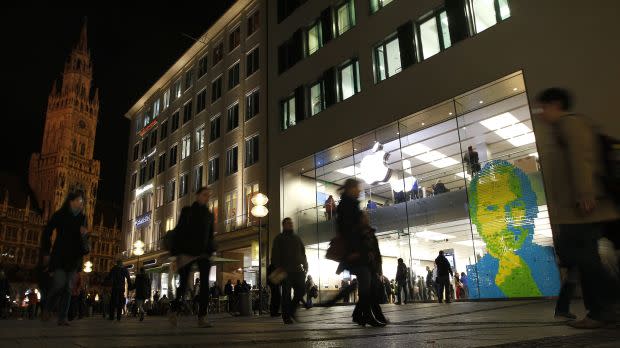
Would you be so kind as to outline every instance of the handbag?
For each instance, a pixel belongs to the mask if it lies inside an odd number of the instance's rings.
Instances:
[[[285,270],[281,268],[277,268],[270,274],[268,278],[271,283],[275,285],[279,285],[288,275],[286,271]]]
[[[331,240],[328,248],[325,255],[325,258],[334,261],[339,262],[343,261],[345,256],[346,250],[346,242],[342,236],[338,235]]]

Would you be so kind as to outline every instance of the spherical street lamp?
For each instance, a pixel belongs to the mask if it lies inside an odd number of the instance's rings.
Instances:
[[[144,254],[144,249],[145,243],[140,240],[136,240],[133,245],[134,248],[133,253],[134,255],[138,256],[137,261],[136,269],[140,267],[139,266],[140,256]]]
[[[256,193],[251,199],[251,201],[254,205],[250,212],[252,216],[259,218],[258,235],[258,268],[259,266],[258,274],[259,296],[259,315],[262,314],[262,283],[261,248],[262,250],[261,218],[267,216],[269,210],[265,206],[269,200],[267,196],[261,193]]]
[[[83,266],[83,270],[85,273],[89,273],[92,272],[92,268],[93,264],[91,261],[86,261]]]

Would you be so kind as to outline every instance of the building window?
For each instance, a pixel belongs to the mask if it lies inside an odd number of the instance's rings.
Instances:
[[[174,200],[175,198],[176,183],[174,179],[168,181],[166,189],[166,198],[167,202],[170,202]]]
[[[177,145],[173,145],[170,150],[169,167],[176,165],[177,161]]]
[[[212,92],[211,101],[212,103],[216,101],[221,97],[222,91],[222,75],[212,82]]]
[[[138,160],[139,156],[139,144],[135,144],[137,145],[134,145],[133,154],[133,159],[134,161]]]
[[[240,26],[237,26],[229,35],[229,52],[233,51],[235,48],[239,46],[240,42]]]
[[[228,71],[228,88],[229,90],[233,88],[239,84],[240,65],[238,62],[232,66]]]
[[[148,180],[150,180],[154,178],[155,174],[155,161],[154,159],[150,161],[149,160],[148,169]]]
[[[159,115],[160,111],[160,100],[158,97],[158,99],[154,101],[153,106],[153,118],[155,118]]]
[[[153,150],[156,146],[157,142],[157,131],[152,131],[150,135],[150,146]]]
[[[252,118],[258,114],[259,112],[259,106],[260,95],[258,90],[257,90],[246,96],[246,121]]]
[[[510,8],[507,0],[469,0],[469,7],[471,12],[470,16],[475,33],[479,33],[485,30],[501,21],[510,17]]]
[[[196,113],[200,113],[201,111],[205,110],[206,106],[207,91],[206,89],[202,89],[204,90],[200,91],[196,98],[197,106],[197,108]]]
[[[211,119],[210,124],[210,140],[208,141],[212,142],[219,138],[220,136],[220,117],[219,115]]]
[[[340,100],[345,100],[354,95],[360,92],[359,71],[359,65],[357,60],[353,60],[338,69],[338,82],[339,86]]]
[[[196,192],[203,186],[203,167],[204,166],[200,165],[196,167],[195,166],[193,175],[194,179],[194,182],[193,191]]]
[[[245,167],[248,167],[259,161],[259,135],[255,135],[245,140]]]
[[[181,84],[181,79],[179,79],[173,84],[174,93],[173,95],[175,100],[181,97],[182,93]]]
[[[140,167],[139,175],[140,177],[140,181],[139,185],[141,186],[145,184],[147,176],[147,167],[143,165],[143,166]]]
[[[224,47],[223,46],[223,42],[221,42],[214,48],[213,53],[213,66],[214,66],[223,59],[223,51]]]
[[[371,13],[374,13],[385,6],[392,2],[394,0],[370,0],[371,9]]]
[[[225,199],[225,204],[226,226],[226,231],[228,232],[236,229],[236,225],[237,207],[237,190],[234,190],[226,194]]]
[[[192,116],[192,101],[190,101],[186,103],[183,108],[183,124],[184,124],[191,120]]]
[[[168,89],[164,92],[163,99],[163,110],[167,109],[169,107],[170,101],[170,89]]]
[[[207,55],[205,55],[199,59],[198,64],[198,79],[199,79],[205,75],[207,73],[208,69],[208,60]]]
[[[172,116],[172,125],[171,123],[172,130],[170,131],[175,132],[179,127],[179,111],[177,110]]]
[[[196,151],[203,149],[204,145],[205,131],[205,127],[204,125],[200,127],[195,131],[195,139],[196,147]]]
[[[348,0],[337,8],[336,13],[337,20],[336,21],[337,29],[336,31],[338,36],[341,35],[356,25],[356,21],[355,14],[354,4],[353,0]]]
[[[287,99],[283,101],[281,105],[282,125],[283,130],[290,128],[296,124],[295,111],[295,98],[296,97],[292,96]]]
[[[219,157],[216,157],[209,160],[208,165],[208,184],[212,184],[216,182],[219,178]]]
[[[181,160],[183,160],[189,156],[191,152],[191,136],[188,134],[182,138],[182,147]]]
[[[158,169],[158,174],[160,174],[164,172],[166,168],[166,154],[165,152],[161,154],[160,154],[159,158]]]
[[[148,137],[146,137],[142,142],[141,155],[145,157],[148,152],[149,147],[147,146],[149,145],[148,141]]]
[[[156,206],[157,208],[161,207],[164,203],[164,187],[162,186],[160,186],[156,188]]]
[[[247,35],[248,37],[258,30],[260,26],[260,15],[258,10],[257,10],[248,17],[247,24]]]
[[[179,198],[185,196],[188,192],[188,185],[189,175],[188,173],[180,174]]]
[[[251,52],[247,54],[246,59],[246,76],[250,76],[251,75],[259,69],[259,47],[254,48]]]
[[[309,90],[310,92],[310,100],[311,116],[313,116],[324,110],[325,106],[324,90],[324,86],[323,81],[320,81],[310,86]]]
[[[185,73],[184,84],[184,90],[186,90],[190,88],[192,86],[193,82],[193,71],[191,68]]]
[[[379,82],[400,72],[402,68],[401,63],[401,58],[400,54],[399,41],[397,37],[386,41],[375,48],[375,67],[376,81]]]
[[[136,189],[137,185],[137,173],[134,172],[131,177],[131,185],[130,183],[131,190],[132,190]]]
[[[426,59],[451,46],[448,19],[446,11],[442,11],[433,14],[431,17],[428,17],[418,22],[418,28],[417,32],[418,38],[419,55],[421,60]]]
[[[162,122],[160,126],[160,140],[164,140],[167,137],[168,133],[168,122],[167,120],[163,122]]]
[[[209,201],[208,206],[213,215],[214,223],[215,224],[217,225],[219,220],[218,219],[219,214],[218,199],[214,199]]]
[[[238,127],[239,123],[239,105],[240,104],[236,103],[227,109],[227,130],[228,132]]]
[[[230,175],[236,173],[238,170],[238,146],[235,146],[227,150],[226,167],[226,175]]]
[[[322,42],[321,22],[317,20],[311,27],[307,29],[306,34],[306,38],[307,46],[306,55],[310,55],[317,51],[317,50],[322,47],[323,40]]]

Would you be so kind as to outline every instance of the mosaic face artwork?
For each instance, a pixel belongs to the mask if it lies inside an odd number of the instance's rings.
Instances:
[[[498,298],[552,296],[559,294],[560,279],[553,248],[536,244],[533,240],[535,226],[534,221],[538,215],[537,196],[528,177],[522,170],[504,160],[495,160],[486,164],[480,173],[472,178],[469,195],[471,219],[486,246],[486,253],[476,264],[466,266],[471,280],[470,293],[471,298]]]

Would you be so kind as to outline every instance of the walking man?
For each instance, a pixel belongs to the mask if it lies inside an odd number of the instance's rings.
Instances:
[[[122,260],[118,259],[115,265],[110,272],[108,277],[110,278],[112,286],[111,292],[109,316],[109,320],[114,320],[114,316],[116,315],[116,320],[120,322],[123,309],[125,305],[125,285],[129,286],[131,284],[131,280],[128,271],[123,265]]]
[[[444,290],[445,294],[446,304],[451,302],[450,276],[454,274],[453,273],[451,266],[448,260],[444,255],[444,251],[440,249],[438,257],[435,260],[437,271],[437,279],[436,279],[438,291],[438,302],[442,304],[444,296]]]
[[[136,276],[135,281],[135,295],[137,310],[139,316],[139,320],[142,321],[144,320],[145,311],[144,308],[144,304],[146,299],[150,298],[150,280],[148,276],[145,271],[144,267],[141,267],[139,272]]]
[[[397,305],[400,305],[402,303],[401,300],[402,293],[404,292],[404,303],[407,304],[408,294],[407,270],[407,268],[402,258],[399,258],[398,261],[396,277],[397,287]]]
[[[283,232],[274,239],[272,249],[272,262],[276,270],[280,270],[286,272],[287,276],[282,283],[282,313],[284,324],[292,324],[294,319],[298,303],[302,300],[305,292],[305,286],[304,281],[308,266],[304,245],[300,238],[294,232],[292,219],[287,217],[282,222],[282,226]],[[291,288],[294,292],[294,296],[291,301]]]

